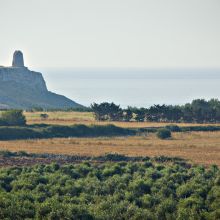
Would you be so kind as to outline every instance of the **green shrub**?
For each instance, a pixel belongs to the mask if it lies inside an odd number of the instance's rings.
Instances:
[[[13,126],[21,126],[26,124],[26,120],[24,115],[23,114],[22,110],[7,110],[9,111],[4,111],[1,115],[0,121],[0,125]]]
[[[115,161],[115,162],[118,161],[125,161],[129,158],[124,155],[121,155],[116,153],[114,154],[107,154],[103,157],[104,156],[100,156],[98,159],[100,158],[100,160]]]
[[[156,134],[158,138],[163,139],[167,139],[171,137],[171,131],[169,129],[165,128],[162,128],[158,130]]]
[[[40,118],[42,119],[46,119],[50,116],[48,114],[42,113],[41,115],[40,113]]]

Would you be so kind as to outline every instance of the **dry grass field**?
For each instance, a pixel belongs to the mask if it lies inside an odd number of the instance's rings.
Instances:
[[[95,119],[92,112],[32,112],[26,112],[23,114],[25,114],[27,121],[28,124],[37,124],[41,123],[50,124],[71,125],[76,124],[82,124],[89,125],[93,124],[100,125],[105,125],[110,123],[120,127],[129,128],[153,127],[167,126],[165,125],[170,124],[172,123],[168,123],[142,122],[107,122],[109,121],[103,122],[95,121]],[[199,126],[204,125],[202,126],[209,125],[213,125],[211,124],[201,124],[181,123],[174,123],[180,126]],[[44,113],[48,114],[49,117],[47,119],[43,119],[39,116]],[[220,125],[220,124],[214,124],[216,125]]]
[[[207,165],[216,164],[220,166],[220,132],[188,132],[184,133],[173,133],[173,136],[171,140],[159,140],[153,133],[146,136],[120,137],[110,138],[59,138],[35,140],[1,141],[0,144],[0,150],[20,151],[22,150],[27,152],[40,153],[74,154],[79,155],[102,155],[108,153],[116,153],[134,156],[157,156],[161,155],[170,156],[178,156],[189,160],[190,162]]]

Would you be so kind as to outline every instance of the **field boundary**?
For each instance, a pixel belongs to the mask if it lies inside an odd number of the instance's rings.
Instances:
[[[185,132],[200,131],[205,132],[216,131],[220,131],[220,126],[196,126],[180,127],[176,125],[170,125],[158,127],[136,128],[126,128],[118,127],[112,124],[106,125],[94,125],[88,126],[81,124],[69,126],[57,125],[37,124],[32,125],[20,126],[0,126],[0,140],[7,140],[36,139],[59,138],[82,137],[103,137],[124,136],[128,136],[141,135],[147,133],[154,133],[158,131],[158,129],[164,128],[168,128],[172,132]]]

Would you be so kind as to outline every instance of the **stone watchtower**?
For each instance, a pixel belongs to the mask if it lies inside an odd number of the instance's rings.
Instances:
[[[24,64],[23,55],[21,51],[15,51],[13,55],[12,67],[24,67]]]

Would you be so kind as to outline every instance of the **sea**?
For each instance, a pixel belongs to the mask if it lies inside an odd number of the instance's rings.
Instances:
[[[118,104],[122,107],[132,106],[139,107],[148,107],[155,104],[177,104],[181,105],[190,102],[194,99],[201,98],[207,99],[216,98],[220,99],[220,69],[78,69],[64,68],[60,69],[50,68],[43,68],[45,69],[40,69],[47,83],[48,90],[64,95],[73,100],[85,106],[90,106],[91,103],[112,102]]]

